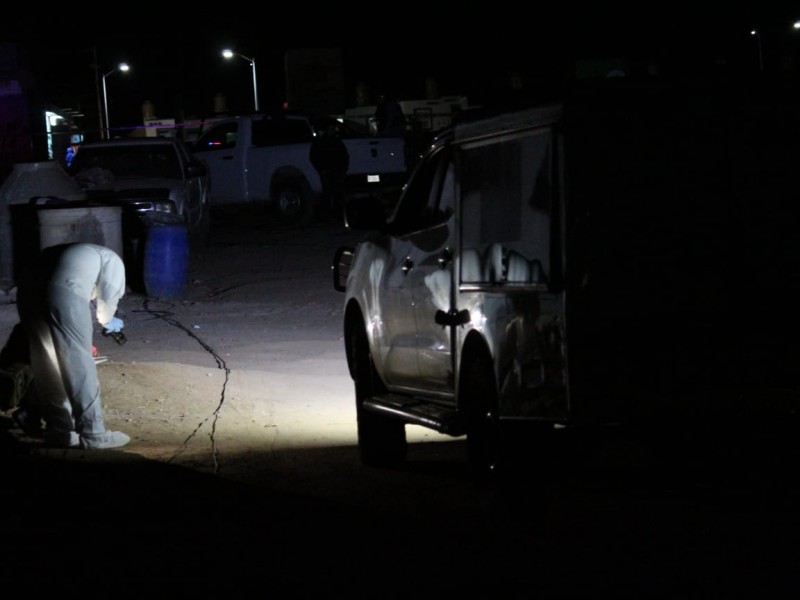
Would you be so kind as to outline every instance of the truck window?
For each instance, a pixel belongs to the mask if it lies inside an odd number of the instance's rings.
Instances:
[[[481,142],[465,145],[461,157],[462,187],[461,191],[462,239],[462,254],[469,259],[462,262],[461,281],[465,283],[498,284],[545,284],[550,274],[551,220],[554,192],[554,179],[552,155],[553,137],[551,130],[536,130],[498,141]]]
[[[138,146],[103,147],[94,148],[86,147],[80,150],[81,157],[76,156],[70,171],[74,174],[84,173],[92,169],[101,169],[110,173],[115,177],[151,177],[174,178],[178,179],[182,177],[181,169],[178,156],[170,143],[156,147],[148,145]]]
[[[440,188],[436,184],[441,185],[442,180],[435,177],[450,154],[448,150],[441,150],[430,156],[410,181],[390,220],[392,231],[396,236],[421,230],[431,225],[432,214],[438,207]]]
[[[313,133],[307,120],[294,118],[278,117],[276,118],[266,118],[252,122],[252,138],[254,146],[271,146],[310,142],[313,137]]]
[[[455,169],[453,162],[449,160],[443,163],[439,183],[435,189],[430,200],[426,217],[427,223],[431,226],[435,226],[443,223],[449,220],[455,214],[455,186],[456,182]]]
[[[229,122],[211,128],[205,133],[200,136],[194,145],[195,150],[200,152],[204,151],[215,150],[229,149],[234,147],[237,139],[238,125],[236,122]]]

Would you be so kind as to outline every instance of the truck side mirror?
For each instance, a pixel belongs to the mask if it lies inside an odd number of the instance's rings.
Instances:
[[[344,212],[344,216],[345,226],[349,229],[355,231],[376,231],[383,232],[386,228],[386,218],[383,206],[379,199],[371,195],[367,196],[360,196],[349,199],[345,205]]]
[[[192,162],[187,165],[187,175],[189,178],[206,176],[207,172],[206,164],[199,162]]]

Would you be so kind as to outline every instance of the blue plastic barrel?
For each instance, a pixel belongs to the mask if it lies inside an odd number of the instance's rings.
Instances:
[[[143,278],[146,292],[148,296],[169,298],[181,296],[187,280],[189,260],[189,246],[188,233],[185,224],[171,224],[151,223],[147,228],[143,265]]]

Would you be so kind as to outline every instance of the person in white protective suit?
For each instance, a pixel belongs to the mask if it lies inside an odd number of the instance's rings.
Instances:
[[[122,259],[111,249],[91,243],[71,243],[44,249],[36,266],[28,272],[28,280],[20,284],[18,292],[18,309],[21,320],[27,331],[38,411],[45,422],[44,441],[49,446],[69,448],[104,449],[125,446],[131,439],[125,433],[106,430],[97,369],[92,350],[93,325],[92,314],[93,304],[97,320],[108,333],[121,332],[125,324],[116,314],[118,304],[126,289],[125,268]]]

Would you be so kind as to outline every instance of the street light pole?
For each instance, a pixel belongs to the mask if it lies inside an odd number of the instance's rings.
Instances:
[[[250,61],[252,72],[253,81],[254,103],[255,111],[258,112],[259,110],[259,104],[257,87],[256,70],[255,60],[251,58]]]
[[[100,134],[102,137],[105,130],[104,121],[104,116],[101,91],[100,70],[97,55],[96,45],[92,47],[93,57],[93,62],[91,66],[93,70],[94,74],[95,91],[96,95],[97,108],[98,122]]]
[[[763,72],[763,54],[761,37],[757,29],[752,29],[750,35],[755,37],[757,41],[759,70]]]
[[[236,53],[229,49],[224,49],[222,52],[222,56],[227,59],[229,59],[235,55],[249,62],[251,66],[253,83],[254,105],[255,111],[259,112],[259,103],[257,86],[256,67],[254,59],[238,53]]]
[[[109,139],[110,135],[110,127],[108,107],[107,93],[106,78],[110,75],[117,71],[121,71],[125,72],[129,70],[130,66],[125,63],[120,63],[117,67],[102,75],[102,84],[104,108],[104,123],[103,139]]]

